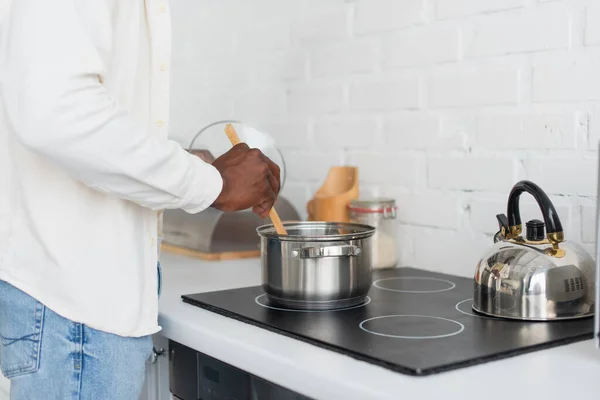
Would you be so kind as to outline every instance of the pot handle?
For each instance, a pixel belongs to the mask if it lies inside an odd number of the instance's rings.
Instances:
[[[519,203],[520,195],[524,192],[531,194],[535,199],[541,210],[544,220],[548,239],[557,250],[558,244],[564,240],[563,228],[556,210],[554,206],[544,191],[537,185],[530,181],[524,180],[517,183],[510,192],[507,211],[508,217],[509,234],[513,237],[519,236],[522,231],[522,224],[520,214]]]
[[[349,256],[357,256],[361,254],[361,250],[359,247],[352,245],[339,245],[337,246],[313,247],[306,247],[299,250],[295,250],[291,253],[294,258],[299,257],[302,259],[315,258],[334,257]]]

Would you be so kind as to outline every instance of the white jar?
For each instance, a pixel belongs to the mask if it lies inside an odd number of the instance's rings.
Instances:
[[[349,207],[351,222],[373,226],[376,230],[372,240],[372,264],[374,269],[389,268],[396,267],[398,262],[397,249],[396,203],[394,199],[380,198],[373,199],[364,199],[352,200]]]

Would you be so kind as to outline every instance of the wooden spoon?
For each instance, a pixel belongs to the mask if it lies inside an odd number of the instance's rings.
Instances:
[[[287,232],[283,225],[279,216],[274,207],[272,207],[269,214],[278,235],[287,235]],[[235,129],[231,124],[227,124],[225,128],[225,132],[227,135],[232,145],[234,146],[240,143],[239,137]]]

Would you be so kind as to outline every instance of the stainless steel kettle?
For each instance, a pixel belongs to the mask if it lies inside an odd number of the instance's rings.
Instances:
[[[595,305],[595,263],[591,256],[577,243],[565,240],[561,222],[554,206],[544,191],[531,181],[520,181],[512,189],[508,198],[507,215],[497,215],[500,231],[494,236],[494,245],[479,261],[475,274],[473,310],[489,316],[521,320],[537,320],[541,321],[579,318],[593,316]],[[541,210],[544,221],[533,220],[526,222],[526,234],[522,236],[522,225],[519,208],[520,195],[526,192],[534,197]]]

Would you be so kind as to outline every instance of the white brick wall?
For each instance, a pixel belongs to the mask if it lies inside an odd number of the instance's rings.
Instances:
[[[332,77],[341,74],[345,74],[361,72],[369,72],[373,70],[376,64],[376,43],[369,40],[357,40],[332,44],[319,47],[312,51],[311,58],[311,73],[315,78]]]
[[[588,158],[584,158],[580,155],[577,156],[549,158],[543,157],[535,158],[531,158],[525,161],[525,165],[527,172],[527,178],[538,183],[548,193],[563,195],[578,195],[591,197],[596,195],[596,175],[597,163],[596,159]],[[557,179],[558,176],[563,176],[562,180]],[[567,177],[565,169],[569,171]]]
[[[393,148],[402,149],[460,149],[463,145],[463,139],[461,135],[457,135],[452,133],[446,134],[440,131],[440,120],[435,117],[427,115],[414,115],[412,116],[390,117],[385,120],[383,128],[386,140],[386,144]]]
[[[561,216],[567,237],[592,250],[595,237],[597,150],[600,130],[600,6],[596,0],[300,0],[289,2],[274,0],[235,1],[181,0],[172,3],[174,18],[172,135],[186,145],[202,125],[224,118],[239,118],[272,134],[286,159],[289,174],[284,193],[304,215],[306,202],[323,181],[331,165],[349,164],[359,166],[362,193],[392,196],[399,202],[398,239],[402,263],[471,276],[478,258],[490,243],[497,228],[495,215],[506,211],[506,198],[512,185],[521,179],[532,179],[548,192]],[[542,217],[531,197],[523,195],[523,220]]]
[[[405,28],[414,25],[418,24],[423,21],[424,0],[357,0],[355,8],[355,29],[357,34],[365,34]],[[322,3],[326,3],[329,1],[325,0]]]
[[[570,35],[569,30],[570,14],[565,4],[552,5],[529,10],[525,13],[519,12],[505,13],[508,15],[496,15],[478,19],[476,23],[475,32],[471,41],[466,43],[468,55],[472,57],[508,54],[566,48],[569,44]]]
[[[429,82],[430,105],[432,108],[449,107],[474,106],[517,104],[519,70],[512,68],[491,69],[483,68],[476,68],[476,69],[432,76]]]
[[[347,157],[347,164],[359,166],[359,172],[361,181],[365,183],[373,183],[381,185],[379,186],[398,185],[407,188],[417,188],[421,186],[425,186],[425,161],[421,154],[404,153],[398,152],[380,152],[360,153],[350,153]],[[323,171],[321,174],[324,178]]]
[[[306,15],[292,22],[294,38],[294,42],[301,45],[313,46],[325,42],[338,40],[348,36],[348,11],[342,7],[337,8],[332,8],[322,12],[309,10]]]
[[[456,17],[462,17],[472,15],[490,13],[524,6],[525,0],[436,0],[437,10],[437,18],[442,19]]]
[[[579,64],[567,63],[569,64],[561,63],[557,65],[542,65],[534,67],[533,72],[533,103],[556,102],[597,101],[600,97],[600,76],[598,72],[600,69],[600,63],[585,63]]]
[[[376,147],[379,142],[377,135],[378,129],[378,122],[376,118],[369,116],[364,116],[356,117],[352,115],[345,115],[328,117],[319,119],[315,122],[314,129],[314,136],[321,145],[326,148],[337,148],[341,143],[345,149],[356,148]]]
[[[451,157],[444,156],[440,157],[433,157],[428,160],[429,173],[428,180],[428,185],[433,189],[499,192],[504,192],[508,193],[515,180],[515,159],[506,157]]]
[[[574,149],[576,145],[576,118],[571,114],[536,114],[512,115],[508,114],[492,115],[483,115],[478,118],[477,130],[474,136],[474,145],[484,148],[504,149],[526,149],[530,150],[559,149]]]
[[[424,65],[454,61],[458,59],[459,53],[458,49],[459,43],[458,38],[460,30],[454,26],[452,27],[443,26],[439,27],[427,27],[404,30],[397,34],[384,38],[382,56],[384,67],[403,67]]]
[[[585,42],[586,45],[596,45],[600,44],[600,24],[597,23],[600,19],[600,4],[596,3],[597,4],[590,4],[586,11]]]
[[[314,115],[326,114],[341,111],[344,106],[343,86],[340,84],[314,85],[305,85],[288,87],[288,109],[290,114],[294,116],[298,115],[307,117]],[[253,92],[248,92],[250,98]],[[268,113],[269,109],[264,110]]]
[[[415,78],[402,79],[361,82],[351,84],[349,88],[350,94],[350,102],[349,107],[354,110],[374,110],[413,109],[419,107],[419,81]]]

